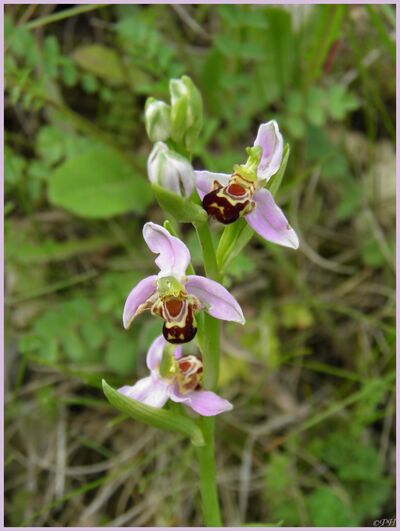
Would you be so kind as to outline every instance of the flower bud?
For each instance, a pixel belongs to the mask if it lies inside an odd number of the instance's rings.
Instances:
[[[193,147],[201,130],[203,118],[203,108],[201,94],[192,81],[188,76],[183,76],[179,79],[174,79],[170,80],[169,88],[171,99],[171,117],[172,137],[174,141],[182,145],[190,151]]]
[[[161,142],[157,142],[154,146],[152,151],[149,156],[147,164],[148,175],[151,182],[170,190],[179,195],[189,197],[192,193],[194,189],[194,174],[193,169],[189,161],[179,154],[169,149],[165,143]]]
[[[148,136],[152,142],[163,141],[167,140],[171,135],[171,107],[164,102],[151,97],[147,99],[145,106],[145,125]]]

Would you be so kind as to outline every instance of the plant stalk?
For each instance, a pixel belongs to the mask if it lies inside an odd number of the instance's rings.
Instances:
[[[202,429],[205,442],[205,445],[197,448],[197,453],[199,465],[200,481],[200,488],[202,509],[204,524],[208,527],[221,527],[222,525],[217,489],[214,440],[215,417],[202,417],[200,420],[200,425]]]
[[[207,277],[208,277],[217,281],[220,282],[221,278],[217,262],[215,250],[209,226],[207,223],[193,223],[199,240],[203,255],[204,267]]]
[[[214,432],[215,426],[215,417],[202,417],[199,421],[203,434],[205,445],[197,449],[199,468],[201,501],[204,524],[208,527],[222,527],[216,477]],[[202,339],[201,346],[203,359],[204,377],[204,389],[215,390],[218,384],[219,366],[219,347],[220,343],[219,332],[219,321],[204,312],[203,318],[198,322],[200,335]],[[217,263],[216,254],[209,227],[207,223],[193,223],[202,249],[204,267],[207,277],[220,281],[221,277]]]

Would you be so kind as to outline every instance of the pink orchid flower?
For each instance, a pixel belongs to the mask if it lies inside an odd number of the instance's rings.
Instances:
[[[208,213],[222,223],[229,224],[243,216],[251,227],[266,240],[295,249],[299,248],[299,241],[296,233],[289,224],[283,212],[276,204],[271,193],[263,187],[273,175],[278,171],[282,161],[283,149],[283,140],[277,122],[273,120],[260,126],[253,147],[248,149],[249,157],[246,165],[235,165],[233,174],[215,173],[207,171],[195,171],[196,186],[204,208]]]
[[[191,260],[189,250],[183,242],[169,233],[164,227],[148,221],[143,228],[143,237],[151,251],[159,256],[154,261],[161,271],[157,274],[147,277],[138,283],[128,295],[123,312],[123,322],[125,329],[129,327],[135,317],[146,310],[150,310],[152,314],[161,316],[164,320],[163,333],[166,340],[171,343],[184,343],[192,340],[196,333],[197,329],[194,315],[196,311],[204,310],[217,319],[237,322],[244,324],[245,320],[240,306],[233,296],[219,283],[201,276],[184,274]]]
[[[163,336],[159,336],[154,341],[148,351],[146,359],[147,366],[150,371],[150,375],[140,380],[134,386],[124,386],[117,390],[122,394],[150,406],[162,408],[169,398],[175,402],[181,402],[203,416],[213,416],[233,408],[232,404],[213,392],[202,389],[202,379],[203,365],[200,359],[192,355],[182,356],[182,346],[174,347],[174,353],[164,349],[172,349]],[[167,364],[163,368],[163,357],[167,354]]]

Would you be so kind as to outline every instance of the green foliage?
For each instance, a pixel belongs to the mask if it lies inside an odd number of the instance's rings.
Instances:
[[[56,363],[63,356],[71,361],[78,362],[97,362],[101,353],[100,348],[105,337],[105,331],[96,326],[95,315],[91,303],[83,298],[63,302],[57,309],[51,309],[35,321],[32,333],[26,336],[21,343],[21,350],[26,353],[35,352],[45,361]]]
[[[357,526],[357,520],[352,514],[352,510],[338,494],[333,489],[326,487],[320,487],[311,494],[308,499],[308,507],[311,525],[318,527],[326,526],[326,525],[339,527],[348,526]]]
[[[295,525],[298,521],[298,516],[296,503],[290,495],[294,488],[293,483],[293,477],[291,472],[292,464],[290,458],[286,454],[279,452],[275,452],[272,456],[269,464],[266,470],[266,498],[268,501],[270,510],[273,517],[283,521],[285,526]]]
[[[87,72],[106,81],[111,85],[123,85],[126,81],[126,75],[124,74],[123,65],[117,53],[114,49],[98,44],[89,44],[78,48],[74,51],[73,58],[77,65]]]
[[[69,160],[58,167],[49,180],[49,200],[56,205],[64,208],[79,216],[91,218],[108,218],[131,211],[138,213],[143,213],[151,200],[151,195],[149,183],[139,176],[133,174],[132,169],[119,157],[112,152],[104,149],[95,148]]]
[[[135,7],[133,8],[134,14],[130,13],[122,17],[115,25],[115,29],[116,35],[121,46],[125,51],[127,55],[127,62],[129,69],[135,68],[134,72],[140,73],[140,78],[136,80],[135,84],[137,92],[151,93],[157,85],[152,82],[148,74],[156,75],[165,81],[160,81],[158,86],[162,90],[167,88],[167,79],[180,76],[184,72],[184,68],[177,58],[177,54],[174,48],[171,44],[154,25],[150,24],[147,19],[151,17],[151,12],[147,14]]]
[[[330,526],[361,526],[366,519],[371,519],[380,511],[387,501],[392,488],[391,481],[383,472],[377,449],[372,443],[363,441],[360,437],[360,432],[349,425],[329,432],[323,438],[316,434],[309,441],[305,454],[306,462],[310,462],[310,456],[319,463],[321,470],[329,469],[330,473],[325,479],[335,478],[335,483],[326,484],[322,481],[310,489],[304,485],[302,489],[303,503],[299,504],[300,496],[298,490],[305,482],[300,478],[307,477],[308,470],[295,464],[289,444],[287,451],[276,453],[270,457],[266,470],[266,498],[270,501],[273,518],[283,519],[285,525],[296,525],[301,515],[308,514],[306,524],[317,527]],[[297,488],[292,484],[295,477],[299,483]],[[304,454],[299,450],[300,458]]]
[[[348,91],[341,85],[337,85],[333,84],[326,88],[322,88],[317,86],[311,86],[306,94],[303,95],[300,91],[292,91],[288,97],[287,106],[287,114],[284,118],[285,124],[292,135],[296,138],[301,138],[305,136],[308,124],[312,126],[319,127],[324,126],[329,119],[340,121],[344,120],[348,113],[352,112],[359,107],[359,101],[352,93]]]
[[[72,362],[79,365],[87,365],[99,363],[103,363],[113,372],[124,376],[132,374],[136,363],[136,357],[138,353],[138,345],[134,335],[126,333],[105,313],[99,313],[98,309],[87,299],[82,296],[61,303],[45,312],[35,321],[31,332],[21,337],[20,346],[22,352],[46,363],[55,364],[62,362]]]

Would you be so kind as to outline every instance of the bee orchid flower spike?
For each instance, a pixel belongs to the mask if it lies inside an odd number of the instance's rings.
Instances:
[[[152,252],[159,255],[154,261],[160,270],[159,274],[147,277],[138,283],[128,295],[123,312],[123,327],[128,328],[136,316],[146,310],[150,310],[153,315],[161,316],[164,321],[163,330],[164,338],[171,343],[184,343],[192,340],[196,334],[197,330],[194,313],[202,309],[217,319],[239,322],[243,325],[245,321],[242,310],[235,298],[220,283],[201,276],[185,274],[191,258],[189,251],[185,244],[176,237],[172,236],[165,228],[152,222],[144,224],[143,235],[145,241]]]
[[[282,161],[283,149],[283,139],[276,121],[271,121],[260,126],[253,147],[247,148],[248,158],[246,164],[235,165],[233,174],[215,173],[207,171],[195,171],[196,186],[205,210],[223,224],[229,224],[235,222],[239,217],[243,216],[251,227],[266,240],[285,246],[297,249],[299,245],[297,234],[289,224],[283,212],[276,204],[270,191],[264,187],[271,177],[278,172]]]

